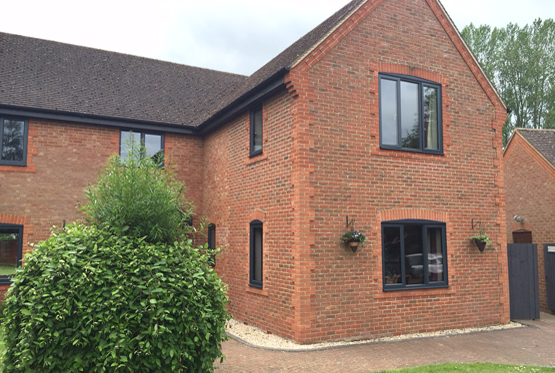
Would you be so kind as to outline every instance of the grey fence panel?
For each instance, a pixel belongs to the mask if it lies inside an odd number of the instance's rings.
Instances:
[[[545,279],[546,290],[547,300],[547,308],[555,311],[555,243],[550,244],[544,244],[544,257]]]
[[[509,279],[510,301],[510,313],[511,319],[539,319],[539,294],[538,271],[537,248],[537,244],[508,244],[508,265]]]

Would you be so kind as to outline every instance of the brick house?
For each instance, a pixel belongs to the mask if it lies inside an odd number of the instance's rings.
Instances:
[[[538,243],[538,271],[540,310],[549,312],[547,305],[546,285],[543,244],[555,243],[555,233],[554,229],[555,215],[555,130],[549,129],[530,129],[518,128],[513,133],[504,151],[504,159],[506,194],[506,201],[507,237],[508,243]],[[520,217],[522,221],[516,221],[515,216]]]
[[[120,145],[132,132],[154,153],[162,150],[176,167],[178,176],[188,187],[187,197],[196,205],[196,215],[208,217],[210,244],[227,248],[217,259],[215,268],[229,286],[230,310],[235,318],[302,343],[331,340],[366,338],[509,322],[509,315],[501,129],[506,117],[506,108],[438,0],[354,0],[249,77],[236,75],[0,33],[0,117],[6,139],[27,139],[3,148],[0,169],[0,231],[18,235],[22,254],[32,250],[28,243],[46,239],[51,225],[80,218],[75,208],[109,156],[120,151]],[[348,218],[369,240],[354,253],[340,243]],[[468,238],[477,232],[470,221],[480,221],[493,242],[481,253]]]

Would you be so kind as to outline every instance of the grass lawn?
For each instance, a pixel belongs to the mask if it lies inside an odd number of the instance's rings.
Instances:
[[[399,370],[381,371],[382,372],[421,373],[439,373],[462,372],[489,372],[493,373],[510,372],[518,372],[551,373],[555,372],[555,368],[549,368],[532,366],[518,365],[493,364],[487,363],[474,363],[470,364],[454,363],[448,363],[446,364],[442,364],[430,365],[400,369]]]
[[[0,275],[11,275],[15,274],[15,273],[16,268],[15,265],[9,266],[4,265],[0,265]]]

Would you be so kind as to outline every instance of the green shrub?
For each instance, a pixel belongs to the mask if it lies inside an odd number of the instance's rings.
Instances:
[[[74,224],[56,232],[47,240],[38,244],[31,255],[27,256],[25,266],[17,274],[3,306],[2,332],[5,344],[4,372],[210,372],[215,359],[222,357],[221,346],[228,317],[225,306],[226,300],[221,281],[207,263],[207,257],[198,249],[193,248],[189,239],[176,244],[150,243],[143,238],[130,237],[92,226]]]
[[[170,169],[162,169],[154,159],[143,156],[145,150],[132,145],[129,150],[129,155],[126,159],[116,156],[110,159],[106,168],[100,175],[98,183],[88,188],[85,194],[89,202],[82,209],[90,218],[93,223],[101,227],[107,227],[121,231],[131,237],[146,237],[147,242],[160,242],[171,243],[183,237],[187,231],[187,222],[190,218],[191,205],[183,197],[184,185],[175,179]]]

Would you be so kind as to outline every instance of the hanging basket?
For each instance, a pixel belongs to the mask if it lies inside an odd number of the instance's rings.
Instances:
[[[478,249],[482,252],[483,252],[487,244],[487,242],[482,240],[476,239],[473,240]]]
[[[360,243],[359,241],[349,241],[348,244],[352,251],[355,252],[356,252]]]

